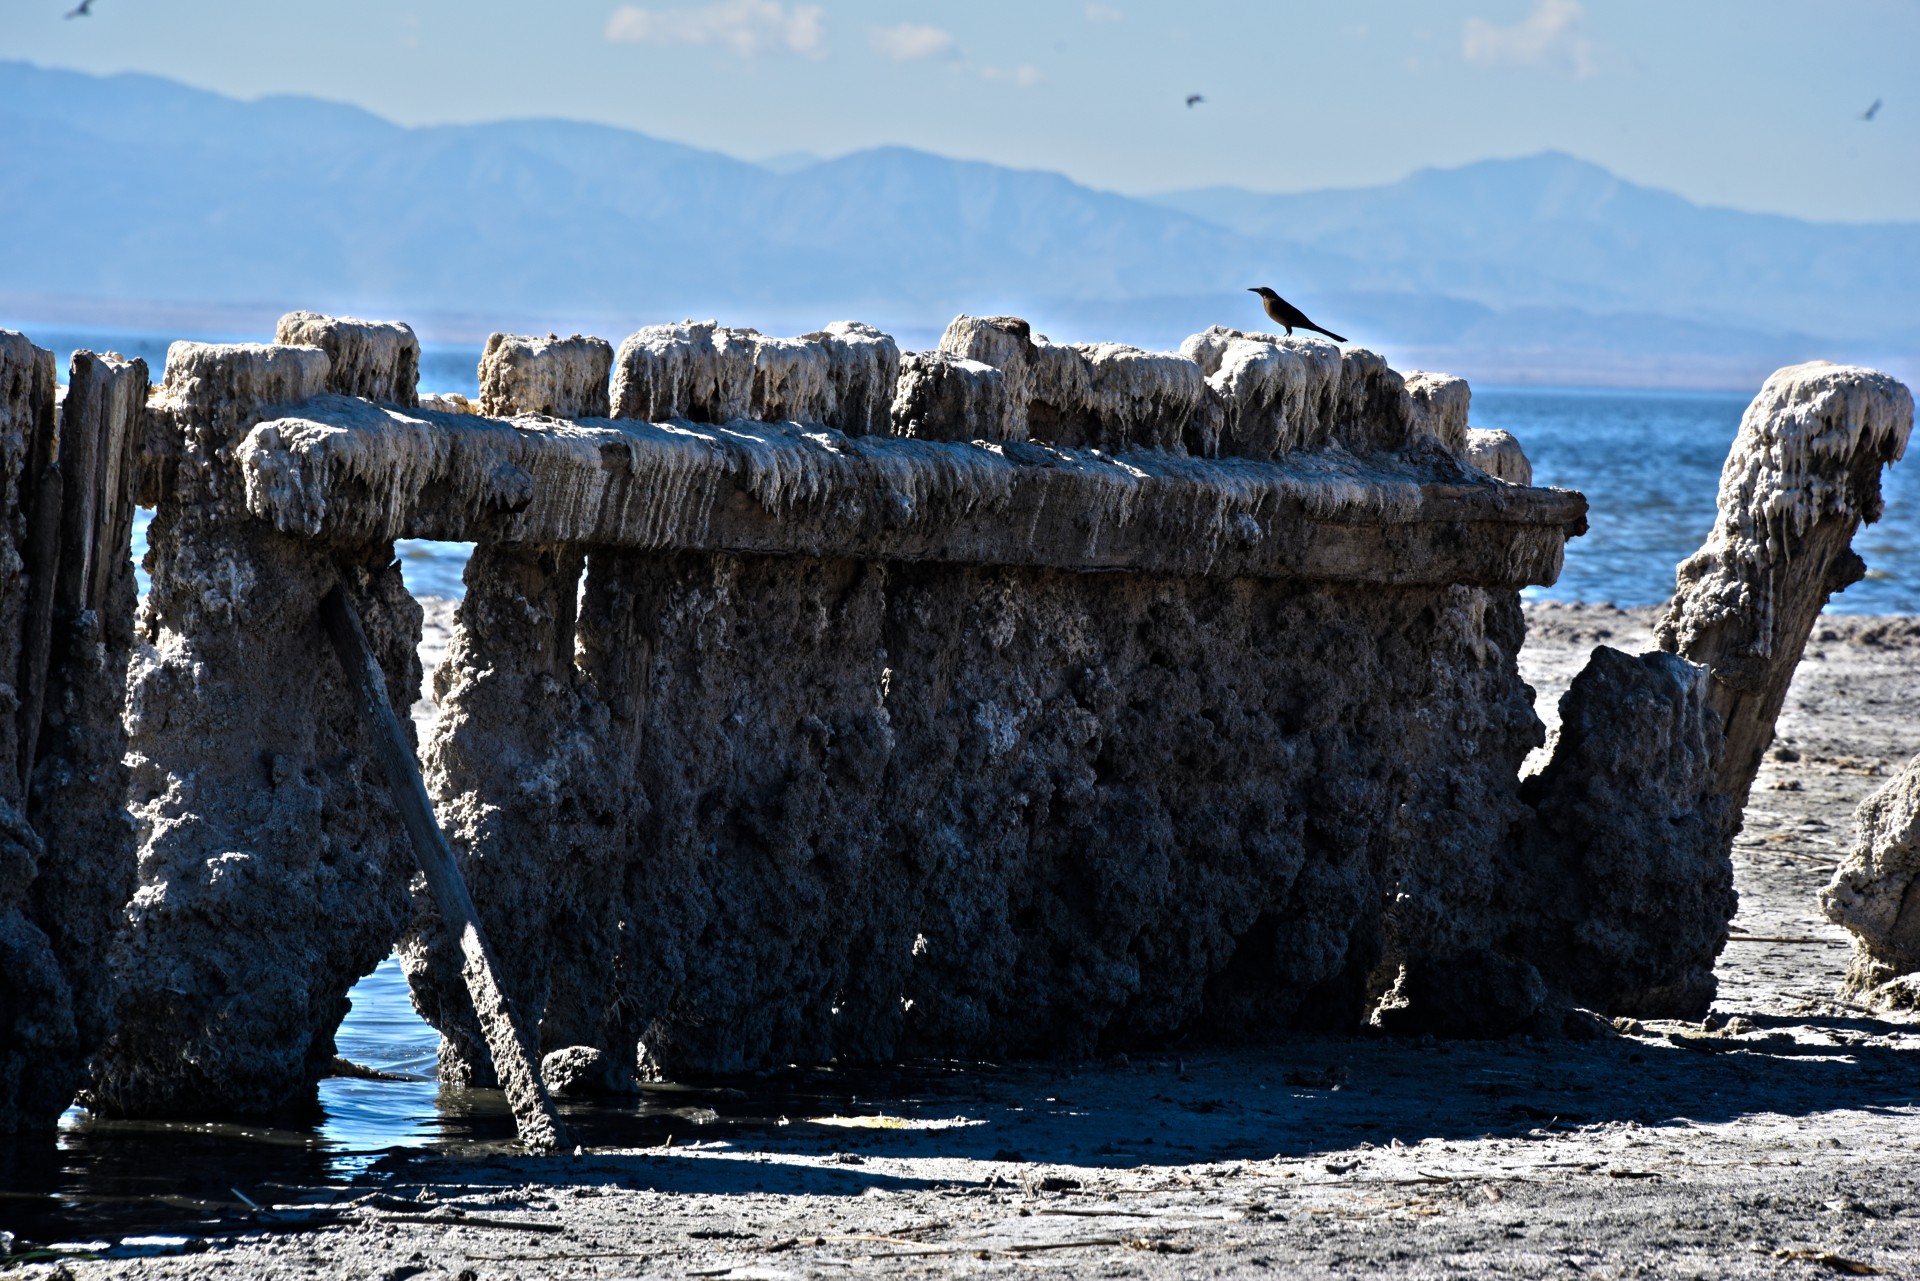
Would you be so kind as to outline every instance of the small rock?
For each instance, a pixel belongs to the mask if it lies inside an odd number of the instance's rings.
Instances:
[[[1316,1071],[1298,1070],[1283,1074],[1283,1084],[1296,1087],[1318,1089],[1334,1089],[1348,1081],[1348,1071],[1344,1065],[1329,1065]]]
[[[573,1098],[637,1095],[639,1088],[632,1069],[619,1063],[599,1049],[587,1046],[570,1046],[550,1052],[542,1059],[541,1072],[549,1090],[556,1096]]]
[[[1027,1181],[1028,1191],[1038,1193],[1071,1191],[1081,1189],[1082,1181],[1063,1175],[1049,1174]]]

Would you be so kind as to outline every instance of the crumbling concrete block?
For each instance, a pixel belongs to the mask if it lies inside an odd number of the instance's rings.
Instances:
[[[1192,360],[1179,354],[1149,352],[1120,343],[1058,345],[1033,334],[1027,322],[1017,317],[960,315],[945,330],[937,352],[956,359],[976,361],[999,369],[1005,381],[1011,436],[1070,448],[1093,448],[1113,452],[1145,448],[1182,449],[1190,432],[1201,432],[1216,412],[1202,375]]]
[[[1067,394],[1056,395],[1055,404],[1064,424],[1077,419],[1081,429],[1077,437],[1055,436],[1055,443],[1097,448],[1112,452],[1146,448],[1166,450],[1182,449],[1190,433],[1204,430],[1199,424],[1215,412],[1204,377],[1194,362],[1176,353],[1155,353],[1117,343],[1081,344],[1073,348],[1085,364],[1085,386],[1077,403]]]
[[[1364,348],[1349,345],[1337,348],[1342,366],[1332,418],[1331,436],[1344,447],[1358,453],[1400,450],[1409,443],[1414,429],[1412,407],[1402,376],[1390,367],[1383,356]]]
[[[1920,757],[1916,757],[1894,778],[1860,804],[1856,813],[1854,845],[1819,898],[1825,916],[1854,934],[1854,956],[1843,988],[1851,997],[1899,1008],[1915,1008],[1920,990],[1913,977],[1920,974],[1920,893],[1913,888],[1920,882]]]
[[[1490,475],[1517,485],[1530,485],[1532,481],[1532,466],[1519,441],[1507,431],[1495,429],[1467,429],[1462,450],[1468,462]]]
[[[803,336],[805,340],[819,345],[827,360],[831,407],[824,422],[850,435],[882,435],[890,430],[893,403],[900,372],[901,354],[892,336],[858,322],[840,321],[831,323],[822,331]]]
[[[210,456],[233,445],[263,406],[301,404],[326,391],[330,368],[330,358],[318,347],[259,344],[212,344],[176,342],[169,346],[163,395],[152,405],[148,434],[140,449],[143,460],[139,498],[141,506],[158,506],[164,499],[167,486],[182,474],[185,458]],[[204,475],[204,484],[216,488],[229,474],[225,468]],[[190,406],[183,417],[173,412],[175,405]],[[221,496],[215,488],[209,496]]]
[[[753,374],[747,416],[758,421],[788,421],[825,424],[832,415],[834,401],[830,359],[823,344],[805,339],[776,338],[754,335],[752,345]]]
[[[658,421],[677,419],[719,424],[743,420],[763,422],[789,421],[830,426],[854,436],[887,431],[900,369],[900,353],[892,338],[867,325],[844,321],[799,338],[771,338],[750,329],[730,329],[709,321],[655,326],[639,330],[622,344],[614,380],[613,417]]]
[[[543,338],[493,333],[488,339],[479,367],[479,413],[497,418],[528,414],[567,419],[610,416],[611,409],[609,382],[613,358],[612,346],[603,339],[578,335],[563,340],[550,334]]]
[[[690,321],[676,325],[652,325],[636,332],[622,343],[613,378],[613,417],[658,422],[682,417],[698,423],[726,423],[753,417],[753,375],[756,332],[750,329],[729,329],[712,321]]]
[[[1340,367],[1318,343],[1295,348],[1275,342],[1236,341],[1221,352],[1219,369],[1208,379],[1222,403],[1223,419],[1216,450],[1223,455],[1262,459],[1285,453],[1320,448],[1330,437],[1331,421],[1326,409],[1331,403]]]
[[[1008,316],[975,317],[962,314],[952,321],[943,333],[936,350],[955,359],[974,361],[1000,370],[1005,380],[1008,398],[1017,416],[1023,417],[1025,407],[1035,395],[1035,345],[1030,325],[1024,319]],[[1061,370],[1050,370],[1048,390],[1058,394]]]
[[[404,323],[360,320],[348,317],[333,317],[307,311],[295,311],[282,316],[277,323],[274,342],[281,345],[319,347],[329,358],[327,391],[410,407],[416,405],[420,347],[412,328]]]
[[[1024,415],[1015,415],[1004,371],[984,363],[939,352],[912,352],[902,358],[897,392],[892,405],[891,431],[896,435],[932,440],[973,441],[1024,440]]]
[[[1468,450],[1471,391],[1466,380],[1447,374],[1413,371],[1404,376],[1410,407],[1410,434],[1432,437],[1454,453],[1464,453]]]

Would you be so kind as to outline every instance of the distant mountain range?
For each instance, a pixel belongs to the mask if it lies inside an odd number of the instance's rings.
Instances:
[[[1751,388],[1776,365],[1817,357],[1873,362],[1911,380],[1920,370],[1920,224],[1824,224],[1703,207],[1558,153],[1421,172],[1389,186],[1279,196],[1219,187],[1141,199],[1092,190],[1060,176],[883,147],[825,161],[786,155],[760,165],[610,127],[555,120],[407,129],[350,106],[282,96],[245,103],[144,74],[102,77],[0,61],[0,231],[10,249],[0,284],[0,323],[261,333],[281,310],[302,307],[406,318],[430,338],[472,342],[494,328],[599,332],[616,340],[635,325],[698,315],[795,333],[837,318],[861,318],[925,346],[958,311],[1022,313],[1057,340],[1113,339],[1162,348],[1211,323],[1263,324],[1247,285],[1269,282],[1324,323],[1407,368],[1442,368],[1484,381]]]

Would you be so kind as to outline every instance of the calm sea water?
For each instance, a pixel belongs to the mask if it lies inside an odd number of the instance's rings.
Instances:
[[[1552,588],[1530,589],[1529,597],[1639,604],[1657,603],[1671,592],[1675,565],[1699,546],[1712,523],[1719,470],[1749,397],[1743,394],[1607,391],[1492,387],[1475,390],[1472,418],[1476,426],[1508,429],[1522,442],[1534,464],[1536,483],[1579,489],[1591,499],[1591,532],[1568,547],[1564,575]],[[440,1091],[432,1079],[437,1039],[413,1011],[397,961],[390,959],[353,990],[351,1011],[337,1037],[341,1055],[411,1079],[394,1082],[331,1079],[321,1086],[322,1121],[310,1131],[245,1131],[258,1142],[297,1146],[339,1173],[385,1147],[501,1140],[511,1133],[502,1104],[490,1091],[456,1095]],[[1920,614],[1920,462],[1894,466],[1886,478],[1887,518],[1859,535],[1855,545],[1870,565],[1869,577],[1833,602],[1837,611]],[[414,540],[398,546],[406,581],[416,594],[458,598],[468,545]],[[132,1141],[134,1152],[151,1152],[152,1127],[133,1133],[75,1112],[68,1119],[62,1143],[73,1158],[111,1165],[117,1139]],[[423,388],[476,394],[477,350],[439,347],[423,351]],[[37,332],[35,340],[57,346],[63,365],[72,346],[110,348],[147,359],[158,379],[167,343],[159,337]],[[655,1100],[628,1111],[628,1118],[661,1112]],[[144,515],[137,535],[144,553]]]
[[[1474,390],[1471,418],[1475,426],[1512,431],[1533,461],[1535,483],[1581,490],[1591,502],[1589,534],[1568,544],[1563,575],[1552,588],[1528,590],[1528,597],[1635,605],[1659,603],[1672,594],[1675,566],[1699,547],[1713,524],[1719,472],[1749,399],[1747,394],[1488,388]],[[1920,456],[1892,466],[1884,475],[1885,519],[1857,534],[1853,545],[1869,566],[1867,578],[1837,597],[1828,608],[1847,613],[1920,613]]]

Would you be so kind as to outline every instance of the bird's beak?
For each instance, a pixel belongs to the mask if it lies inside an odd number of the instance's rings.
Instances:
[[[1260,292],[1259,288],[1251,287],[1246,291],[1259,293]]]

